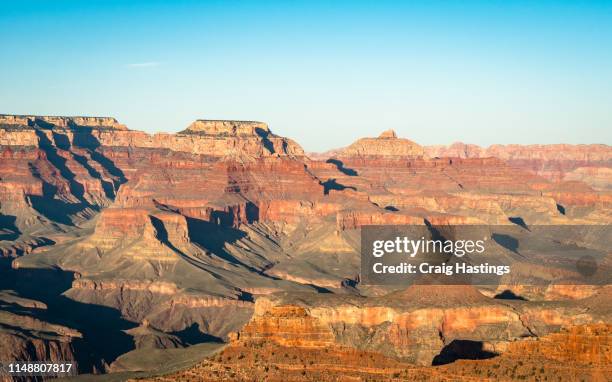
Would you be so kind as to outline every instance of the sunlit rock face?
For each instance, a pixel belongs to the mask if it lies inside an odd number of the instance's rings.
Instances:
[[[424,149],[414,142],[407,139],[397,137],[396,133],[392,130],[384,131],[378,138],[362,138],[358,140],[338,153],[337,156],[342,157],[388,157],[419,158],[424,156]]]
[[[381,345],[374,338],[380,333],[375,329],[343,323],[337,327],[343,336],[353,333],[353,342],[348,346],[330,340],[336,332],[309,315],[309,309],[294,305],[258,307],[252,319],[240,333],[233,334],[231,342],[219,353],[190,368],[150,380],[207,381],[229,378],[238,381],[247,381],[256,378],[275,380],[308,381],[363,380],[390,381],[464,381],[481,380],[483,375],[496,380],[522,380],[526,379],[543,380],[558,379],[607,380],[610,375],[608,368],[611,359],[610,344],[611,324],[599,323],[580,324],[568,326],[559,331],[534,337],[529,335],[503,342],[495,343],[444,337],[445,329],[441,329],[440,337],[429,337],[416,328],[422,341],[405,340],[396,344],[386,337]],[[423,355],[440,346],[434,343],[432,347],[427,346],[427,338],[433,338],[445,344],[432,360],[433,365],[413,363],[401,358],[385,355],[397,345],[404,350],[418,348],[427,349]],[[469,316],[468,321],[481,320],[479,324],[499,333],[508,331],[505,323],[508,318],[493,311],[481,317],[467,305],[463,310]],[[413,324],[410,331],[403,331],[392,335],[406,336],[415,329]],[[389,316],[379,315],[374,321],[389,320]],[[377,345],[382,347],[379,351],[366,350]],[[303,339],[295,336],[296,331],[304,333]],[[495,320],[496,329],[486,320]],[[474,333],[468,337],[476,339],[480,334]],[[384,332],[394,332],[385,327]]]
[[[610,318],[609,313],[596,312],[585,314],[583,309],[593,303],[589,300],[584,300],[572,307],[562,303],[537,303],[517,302],[510,304],[504,301],[484,296],[473,287],[420,285],[379,297],[367,299],[363,298],[330,296],[314,297],[299,295],[297,304],[290,302],[294,297],[287,294],[273,297],[263,297],[256,302],[254,315],[250,322],[232,338],[244,343],[271,342],[281,346],[316,347],[347,346],[369,351],[374,351],[422,365],[431,365],[444,348],[455,341],[466,341],[481,342],[486,349],[499,354],[504,353],[513,342],[557,332],[560,328],[600,322]],[[304,334],[299,339],[297,333]]]

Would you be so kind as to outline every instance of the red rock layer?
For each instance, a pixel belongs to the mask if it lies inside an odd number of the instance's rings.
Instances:
[[[277,307],[273,307],[263,315],[254,317],[238,334],[233,336],[233,340],[239,340],[242,342],[256,342],[272,341],[282,346],[294,346],[320,348],[330,346],[334,343],[334,337],[332,332],[329,327],[323,325],[317,320],[308,314],[304,308],[297,306],[281,306]]]
[[[580,145],[555,144],[551,145],[494,145],[484,148],[475,145],[456,143],[449,146],[433,146],[425,147],[425,152],[431,157],[447,157],[474,158],[495,157],[503,160],[516,167],[530,171],[553,181],[570,180],[581,180],[597,189],[606,190],[612,189],[612,179],[607,171],[612,167],[612,147],[604,144]]]

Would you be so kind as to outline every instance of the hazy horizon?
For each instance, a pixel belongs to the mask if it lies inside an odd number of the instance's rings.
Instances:
[[[274,133],[294,139],[308,152],[320,152],[348,145],[360,137],[377,137],[383,130],[394,129],[398,135],[423,145],[448,144],[458,141],[486,146],[493,144],[612,143],[612,2],[417,2],[409,5],[396,2],[299,2],[237,3],[180,1],[175,2],[65,1],[7,1],[0,3],[0,38],[5,56],[0,63],[0,113],[43,115],[85,115],[114,117],[132,129],[153,132],[179,132],[195,119],[259,120],[268,124]]]

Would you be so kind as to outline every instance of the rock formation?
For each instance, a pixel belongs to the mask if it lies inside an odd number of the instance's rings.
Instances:
[[[3,360],[3,363],[19,361],[23,362],[28,361],[47,360],[51,362],[76,361],[74,341],[82,338],[82,334],[76,330],[64,326],[51,323],[38,318],[33,314],[23,313],[29,310],[35,311],[46,310],[46,305],[41,302],[24,298],[12,293],[0,293],[0,345],[0,356]]]
[[[426,365],[436,364],[443,355],[444,350],[454,342],[480,342],[484,350],[497,354],[505,352],[511,343],[520,339],[546,335],[557,331],[562,327],[569,327],[586,323],[607,322],[610,318],[607,314],[585,313],[584,308],[590,306],[591,301],[585,300],[572,307],[562,303],[533,304],[517,301],[510,303],[484,296],[473,287],[459,286],[448,286],[414,285],[403,291],[395,292],[383,297],[366,299],[345,296],[341,297],[334,296],[313,298],[307,295],[262,297],[257,301],[253,318],[234,338],[242,343],[272,342],[280,346],[295,346],[307,348],[322,348],[334,345],[379,353],[415,364]]]
[[[377,352],[370,352],[328,343],[325,347],[312,347],[299,345],[283,346],[271,341],[252,342],[240,340],[234,341],[221,352],[186,370],[146,379],[148,381],[213,381],[227,379],[238,381],[250,381],[254,378],[275,381],[327,381],[350,380],[401,381],[547,380],[607,380],[612,376],[608,366],[610,362],[610,324],[590,324],[569,327],[559,332],[536,339],[528,338],[510,342],[502,355],[485,350],[479,342],[456,341],[444,349],[439,358],[440,362],[449,362],[436,367],[420,366],[385,356]]]
[[[424,149],[417,144],[407,139],[398,138],[393,130],[384,131],[378,138],[362,138],[358,140],[338,153],[339,157],[351,156],[360,157],[377,157],[375,156],[390,157],[417,158],[423,157],[424,153]]]
[[[495,157],[503,160],[513,166],[530,171],[550,180],[557,181],[581,180],[598,190],[608,190],[612,189],[611,177],[605,175],[612,164],[612,147],[602,144],[580,145],[557,144],[551,145],[492,145],[486,148],[458,142],[448,146],[429,146],[424,148],[428,156],[435,157],[480,158]]]
[[[371,287],[360,284],[360,228],[365,225],[498,225],[508,228],[520,245],[536,242],[554,249],[578,246],[601,253],[606,232],[597,228],[611,221],[610,146],[493,146],[486,150],[473,146],[423,147],[388,130],[376,138],[363,138],[323,159],[306,156],[298,143],[275,134],[262,122],[198,120],[177,134],[131,131],[112,118],[15,116],[1,115],[0,120],[0,255],[14,272],[49,271],[62,282],[39,300],[49,305],[49,314],[30,313],[36,320],[28,328],[47,326],[56,333],[51,339],[35,335],[15,347],[57,350],[58,357],[73,357],[73,343],[93,356],[80,362],[81,372],[121,370],[126,361],[117,359],[131,351],[184,347],[196,340],[233,341],[227,352],[244,351],[259,343],[267,350],[287,349],[313,357],[324,348],[336,362],[345,362],[354,377],[386,374],[373,364],[355,366],[355,359],[374,359],[403,375],[443,375],[424,367],[456,350],[457,343],[481,343],[485,352],[506,353],[514,341],[547,337],[565,327],[609,321],[610,313],[596,307],[609,304],[610,290],[600,286],[556,285],[528,288],[504,279],[503,287],[412,288],[393,293],[394,287]],[[498,242],[496,252],[514,259],[518,273],[540,281],[560,275],[571,281],[578,271],[566,269],[544,253],[518,254]],[[99,334],[86,326],[70,329],[70,322],[82,322],[80,315],[61,321],[53,313],[77,314],[82,309],[99,309],[99,319],[113,324],[100,326]],[[574,234],[556,227],[553,237],[539,238],[535,226],[586,226]],[[38,302],[37,288],[0,284],[3,290],[17,290],[18,297]],[[15,332],[0,340],[15,345]],[[293,370],[302,364],[290,363],[283,370]],[[42,359],[38,349],[27,359]],[[332,369],[322,369],[312,374],[319,377]],[[516,299],[492,298],[510,293]]]

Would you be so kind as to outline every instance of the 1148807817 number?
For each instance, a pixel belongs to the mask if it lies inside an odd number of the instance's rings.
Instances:
[[[77,369],[74,362],[47,362],[43,361],[29,362],[0,362],[0,375],[11,376],[69,376],[77,374]]]

